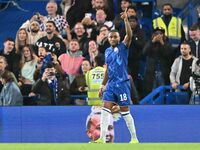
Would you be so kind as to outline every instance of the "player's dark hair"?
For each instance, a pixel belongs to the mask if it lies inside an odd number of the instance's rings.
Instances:
[[[117,33],[115,32],[119,33],[119,31],[115,29],[111,30],[110,29],[110,33]]]

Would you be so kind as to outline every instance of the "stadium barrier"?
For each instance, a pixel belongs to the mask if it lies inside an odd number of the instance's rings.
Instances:
[[[48,142],[55,143],[87,143],[89,139],[86,134],[86,117],[90,114],[91,110],[91,106],[37,106],[39,107],[31,106],[23,106],[21,107],[0,107],[0,142],[3,143],[44,143]],[[199,113],[200,115],[200,106],[194,105],[195,106],[187,105],[162,105],[158,106],[152,105],[147,106],[131,106],[131,112],[134,117],[136,126],[137,134],[140,142],[200,142],[200,132],[199,128],[200,120]],[[122,143],[130,141],[130,136],[124,120],[121,118],[120,120],[114,123],[115,133],[115,142],[117,143],[121,142]]]
[[[36,103],[38,96],[36,95],[37,96],[32,96],[24,95],[23,98],[23,105],[26,106],[36,106],[37,105],[37,101]],[[83,105],[87,105],[87,95],[70,95],[70,97],[72,104],[76,105],[75,104],[76,99],[80,99],[78,100],[83,101],[82,103]]]

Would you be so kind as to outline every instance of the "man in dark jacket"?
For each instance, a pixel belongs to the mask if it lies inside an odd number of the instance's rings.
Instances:
[[[41,78],[36,81],[37,82],[33,85],[32,92],[28,95],[31,96],[35,96],[37,105],[67,105],[71,104],[70,100],[69,85],[69,81],[66,75],[61,74],[56,72],[54,65],[50,62],[46,65],[46,68]]]
[[[148,42],[146,44],[143,50],[143,54],[147,57],[146,64],[146,70],[144,76],[143,95],[142,94],[143,97],[150,93],[152,90],[153,89],[161,85],[169,84],[169,78],[170,68],[172,63],[172,59],[171,61],[173,51],[171,46],[167,41],[167,39],[165,35],[164,34],[165,32],[163,28],[155,28],[152,35],[152,39]]]
[[[128,64],[129,70],[130,68],[130,73],[134,81],[135,82],[136,82],[138,74],[139,66],[139,61],[143,58],[141,57],[142,53],[142,50],[145,44],[145,32],[141,28],[138,22],[138,21],[137,17],[133,16],[132,15],[129,19],[129,20],[133,34],[132,40],[129,51]]]
[[[191,26],[189,30],[189,34],[190,38],[189,42],[191,49],[192,54],[196,57],[199,58],[200,58],[200,29],[198,25],[199,24],[195,24]]]
[[[7,67],[8,70],[13,72],[15,70],[14,65],[16,57],[14,45],[15,43],[13,39],[9,37],[5,39],[3,44],[4,46],[5,47],[1,50],[0,51],[0,56],[4,56],[6,59],[8,64]]]

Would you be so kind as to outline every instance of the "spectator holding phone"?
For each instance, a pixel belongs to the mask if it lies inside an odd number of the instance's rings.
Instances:
[[[42,77],[37,80],[32,89],[32,92],[28,95],[31,96],[36,96],[36,101],[37,105],[67,105],[71,104],[70,100],[69,89],[69,81],[66,75],[65,74],[57,73],[55,67],[55,66],[52,62],[48,62],[50,63],[47,63],[46,67],[42,75]]]

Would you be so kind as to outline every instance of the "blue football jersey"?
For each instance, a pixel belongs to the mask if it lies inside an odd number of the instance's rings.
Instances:
[[[128,53],[129,51],[127,46],[122,42],[120,42],[115,48],[111,47],[107,48],[105,52],[105,62],[107,65],[109,81],[107,82],[113,82],[117,83],[122,82],[128,80],[129,80],[128,75],[127,67],[128,63]]]

